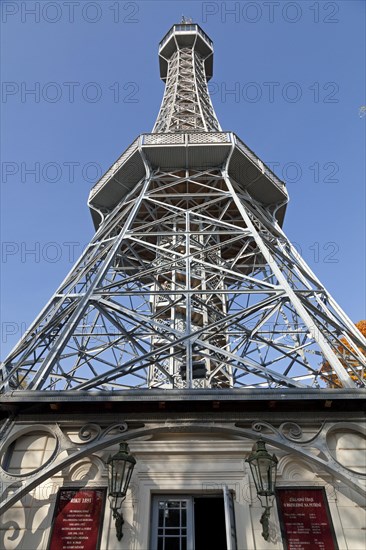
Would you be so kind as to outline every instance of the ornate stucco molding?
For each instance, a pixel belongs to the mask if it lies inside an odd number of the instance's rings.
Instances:
[[[365,426],[358,422],[343,422],[325,421],[309,436],[309,429],[305,433],[299,423],[285,421],[277,427],[265,421],[257,421],[244,427],[242,423],[228,422],[180,421],[165,420],[160,422],[146,423],[137,427],[125,422],[114,423],[104,427],[95,422],[85,424],[80,427],[77,442],[71,440],[62,427],[62,423],[28,424],[19,425],[14,423],[0,449],[0,457],[4,456],[10,445],[23,435],[29,435],[43,432],[51,435],[55,440],[55,450],[46,463],[29,474],[16,474],[0,469],[0,479],[3,497],[0,506],[0,514],[6,511],[26,494],[62,470],[83,458],[117,444],[124,439],[130,441],[142,437],[170,433],[173,439],[176,433],[194,433],[219,434],[225,437],[238,437],[244,440],[256,440],[260,435],[265,442],[274,447],[303,459],[312,464],[318,469],[333,476],[361,495],[366,495],[366,475],[353,471],[335,459],[329,447],[329,435],[339,431],[356,433],[365,436]]]

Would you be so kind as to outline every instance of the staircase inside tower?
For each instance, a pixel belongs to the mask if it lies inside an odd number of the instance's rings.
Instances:
[[[221,291],[225,290],[225,277],[210,270],[210,264],[217,266],[223,265],[221,254],[225,237],[208,227],[207,219],[216,219],[219,215],[217,203],[211,204],[212,197],[208,191],[208,186],[213,186],[213,191],[222,188],[223,182],[217,173],[198,173],[191,170],[183,170],[167,176],[157,174],[155,181],[156,195],[164,195],[163,188],[169,185],[169,193],[163,197],[172,206],[183,209],[180,216],[178,212],[172,216],[170,210],[167,220],[162,211],[157,214],[160,234],[154,239],[157,252],[153,260],[157,275],[151,290],[151,308],[154,317],[181,334],[198,335],[216,349],[229,350],[230,346],[228,338],[224,331],[219,333],[211,327],[220,320],[224,319],[227,313],[227,295]],[[171,347],[167,358],[164,363],[164,372],[155,365],[150,368],[149,387],[167,387],[167,373],[169,377],[169,387],[185,387],[188,380],[193,387],[229,387],[233,386],[232,375],[232,367],[226,363],[220,353],[209,353],[199,345],[192,343],[192,337],[187,343]],[[169,343],[165,338],[152,336],[152,345],[157,351]],[[166,267],[160,268],[166,264],[167,257],[171,259]]]

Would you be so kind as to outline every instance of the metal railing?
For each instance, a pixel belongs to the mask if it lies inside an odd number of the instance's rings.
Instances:
[[[159,45],[159,49],[163,48],[170,38],[175,32],[197,32],[205,41],[213,49],[213,43],[204,31],[196,24],[178,24],[173,26],[163,38]]]
[[[110,166],[110,167],[104,175],[92,188],[89,195],[89,202],[93,198],[98,191],[102,188],[107,181],[111,179],[120,168],[131,155],[138,149],[139,136],[126,150],[117,160],[114,164]]]
[[[90,191],[89,202],[108,180],[112,179],[115,174],[121,167],[135,152],[138,149],[139,139],[142,146],[177,145],[182,145],[184,146],[192,144],[202,145],[217,144],[225,144],[234,143],[243,154],[252,161],[253,164],[270,180],[283,190],[286,184],[276,176],[269,167],[265,165],[253,151],[248,147],[234,134],[230,132],[177,132],[175,133],[147,133],[143,134],[136,139],[109,169],[105,174]]]
[[[236,144],[238,147],[266,176],[278,186],[282,189],[286,188],[285,187],[285,183],[277,177],[271,169],[263,163],[252,150],[248,147],[234,134]]]
[[[177,133],[162,133],[142,134],[142,145],[153,145],[176,144],[186,145],[187,144],[202,144],[225,143],[230,143],[232,142],[230,133],[226,132],[187,132],[181,133],[175,132]]]

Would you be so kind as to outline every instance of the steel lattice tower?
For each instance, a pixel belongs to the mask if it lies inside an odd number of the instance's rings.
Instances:
[[[1,367],[1,390],[118,390],[134,388],[287,388],[352,387],[364,385],[366,341],[298,254],[281,229],[288,197],[284,183],[232,132],[222,132],[210,100],[207,84],[212,75],[213,43],[198,25],[183,23],[172,27],[159,45],[160,73],[167,86],[153,133],[140,135],[91,190],[89,204],[96,228],[96,234],[64,281]]]

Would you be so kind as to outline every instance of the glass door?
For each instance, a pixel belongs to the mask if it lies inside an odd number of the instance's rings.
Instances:
[[[152,550],[193,550],[194,546],[193,529],[193,502],[192,497],[176,496],[162,496],[158,495],[153,497],[152,534]]]
[[[234,505],[232,494],[225,485],[222,493],[209,495],[205,494],[187,495],[153,495],[152,510],[151,550],[203,550],[216,547],[222,550],[237,550]]]

